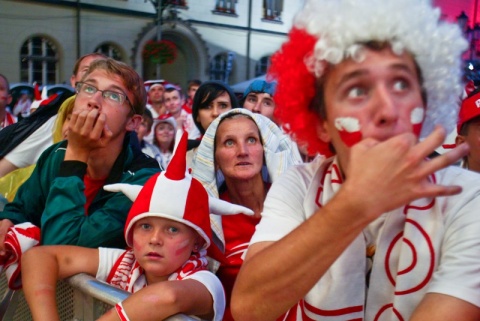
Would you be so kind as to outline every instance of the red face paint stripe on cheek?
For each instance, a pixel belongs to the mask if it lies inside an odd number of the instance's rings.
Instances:
[[[412,110],[411,115],[412,130],[414,134],[418,137],[419,137],[421,132],[424,119],[424,108],[422,107],[417,107]]]
[[[355,118],[351,117],[340,117],[335,120],[335,127],[338,129],[341,140],[349,147],[350,147],[361,141],[362,137],[362,132],[361,134],[359,120]]]

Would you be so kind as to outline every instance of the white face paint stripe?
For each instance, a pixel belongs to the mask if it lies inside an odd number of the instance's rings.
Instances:
[[[417,107],[413,109],[411,113],[411,123],[414,124],[419,124],[423,122],[424,116],[424,112],[425,112],[423,107]]]
[[[355,132],[359,132],[360,130],[360,124],[358,119],[353,117],[340,117],[335,119],[335,127],[340,131],[345,131],[350,133]]]

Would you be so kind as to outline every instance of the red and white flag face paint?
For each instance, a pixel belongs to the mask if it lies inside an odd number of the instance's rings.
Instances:
[[[345,144],[350,147],[361,141],[362,137],[362,134],[360,130],[360,123],[358,119],[353,117],[340,117],[335,119],[335,126],[339,132],[340,137]]]
[[[425,112],[423,107],[417,107],[412,110],[411,115],[411,120],[413,132],[419,138],[424,118],[424,112]]]

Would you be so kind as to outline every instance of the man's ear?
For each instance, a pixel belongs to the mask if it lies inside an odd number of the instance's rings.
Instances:
[[[330,143],[331,142],[331,138],[329,133],[327,129],[327,121],[320,118],[318,118],[317,121],[316,127],[317,137],[321,140],[326,143]]]
[[[457,135],[455,139],[455,142],[457,146],[461,144],[466,142],[466,140],[465,136],[461,135]]]
[[[126,130],[129,131],[135,131],[141,123],[142,121],[142,116],[137,114],[135,114],[129,119],[126,126]]]

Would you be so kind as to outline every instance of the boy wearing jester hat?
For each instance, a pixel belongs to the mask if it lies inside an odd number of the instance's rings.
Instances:
[[[248,209],[209,197],[203,186],[186,171],[186,157],[187,135],[183,134],[172,160],[166,172],[158,173],[148,180],[144,186],[124,184],[115,184],[104,187],[111,191],[122,191],[134,202],[127,218],[124,233],[129,250],[103,248],[93,249],[71,246],[43,246],[34,248],[26,252],[22,258],[22,275],[23,289],[34,320],[59,320],[55,302],[55,287],[56,281],[81,272],[96,276],[96,278],[133,293],[139,291],[139,295],[150,302],[155,301],[155,309],[150,309],[138,304],[131,303],[129,298],[104,315],[100,320],[161,320],[179,313],[186,314],[198,319],[218,321],[222,319],[225,307],[225,297],[221,283],[215,275],[207,270],[206,250],[211,244],[211,233],[209,213],[223,214],[254,213]]]
[[[457,25],[440,20],[440,10],[433,8],[429,0],[307,0],[296,18],[288,40],[272,58],[270,73],[277,81],[275,118],[302,143],[307,143],[310,151],[333,156],[292,168],[273,183],[265,202],[261,221],[257,226],[233,290],[231,308],[235,320],[422,320],[480,320],[480,176],[451,165],[469,151],[465,143],[447,153],[432,159],[427,158],[442,143],[455,124],[461,92],[461,54],[468,47]]]

